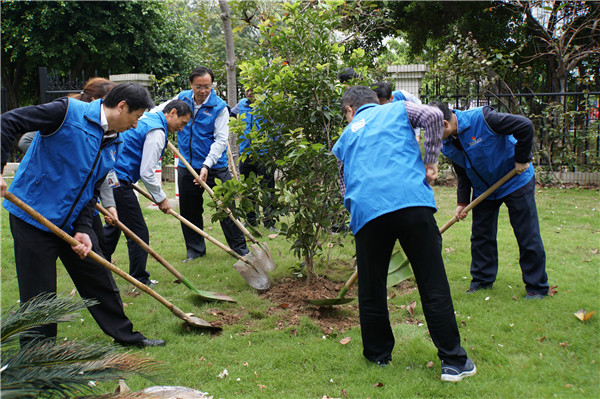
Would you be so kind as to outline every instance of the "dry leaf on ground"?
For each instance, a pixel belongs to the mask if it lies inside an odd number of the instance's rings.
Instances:
[[[574,313],[574,314],[577,318],[584,322],[591,318],[595,311],[591,311],[589,312],[584,309],[581,309]]]
[[[409,302],[411,303],[406,308],[412,318],[414,315],[414,310],[416,306],[416,301],[412,300],[414,301]]]

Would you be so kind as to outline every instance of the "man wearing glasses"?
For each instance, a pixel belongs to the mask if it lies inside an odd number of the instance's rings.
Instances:
[[[190,104],[193,111],[193,115],[188,124],[178,134],[178,148],[182,155],[196,171],[200,177],[204,181],[212,188],[215,184],[215,179],[219,179],[224,182],[231,179],[231,175],[228,169],[226,149],[229,132],[229,112],[226,102],[218,96],[213,89],[214,74],[208,67],[199,66],[192,71],[189,78],[191,89],[181,92],[176,98]],[[180,209],[182,216],[189,220],[199,228],[203,229],[203,189],[194,182],[194,176],[181,164],[178,168],[178,181],[180,197]],[[224,218],[220,223],[228,245],[241,256],[248,253],[244,235],[239,229],[229,218]],[[182,223],[182,229],[186,246],[187,256],[184,262],[193,260],[206,254],[206,247],[204,238]]]

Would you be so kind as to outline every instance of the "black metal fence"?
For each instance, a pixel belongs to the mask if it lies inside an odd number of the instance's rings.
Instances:
[[[536,165],[555,171],[600,171],[600,91],[578,91],[554,93],[534,93],[530,92],[510,93],[495,93],[489,90],[483,90],[479,85],[457,86],[454,93],[441,93],[440,85],[434,83],[432,88],[427,84],[423,97],[423,103],[436,100],[447,102],[451,108],[463,110],[489,105],[500,111],[521,114],[532,120],[536,129],[534,154]]]

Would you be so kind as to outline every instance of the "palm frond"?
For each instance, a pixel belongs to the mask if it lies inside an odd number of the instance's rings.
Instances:
[[[0,341],[3,346],[12,342],[16,335],[31,335],[25,332],[30,328],[42,325],[70,321],[77,317],[77,312],[89,306],[93,306],[99,302],[95,300],[78,300],[72,297],[60,296],[56,296],[52,293],[46,293],[33,298],[25,304],[13,306],[2,314],[2,324],[0,327]]]
[[[33,340],[20,346],[14,344],[20,336],[26,334],[26,328],[37,325],[67,320],[67,311],[78,311],[94,301],[78,301],[73,298],[57,298],[51,295],[36,298],[18,310],[11,309],[2,315],[2,347],[1,394],[2,398],[20,397],[43,398],[59,395],[67,397],[94,392],[96,388],[89,381],[102,381],[122,379],[132,375],[137,375],[153,380],[162,374],[162,364],[152,359],[128,352],[120,352],[121,346],[94,343],[83,340],[60,341],[56,344],[53,338]],[[25,321],[20,321],[19,316],[25,317]],[[5,340],[13,343],[4,345]]]

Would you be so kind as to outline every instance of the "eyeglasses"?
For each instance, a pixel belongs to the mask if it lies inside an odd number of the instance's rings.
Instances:
[[[194,85],[193,88],[195,90],[199,90],[208,91],[212,89],[212,85]]]

